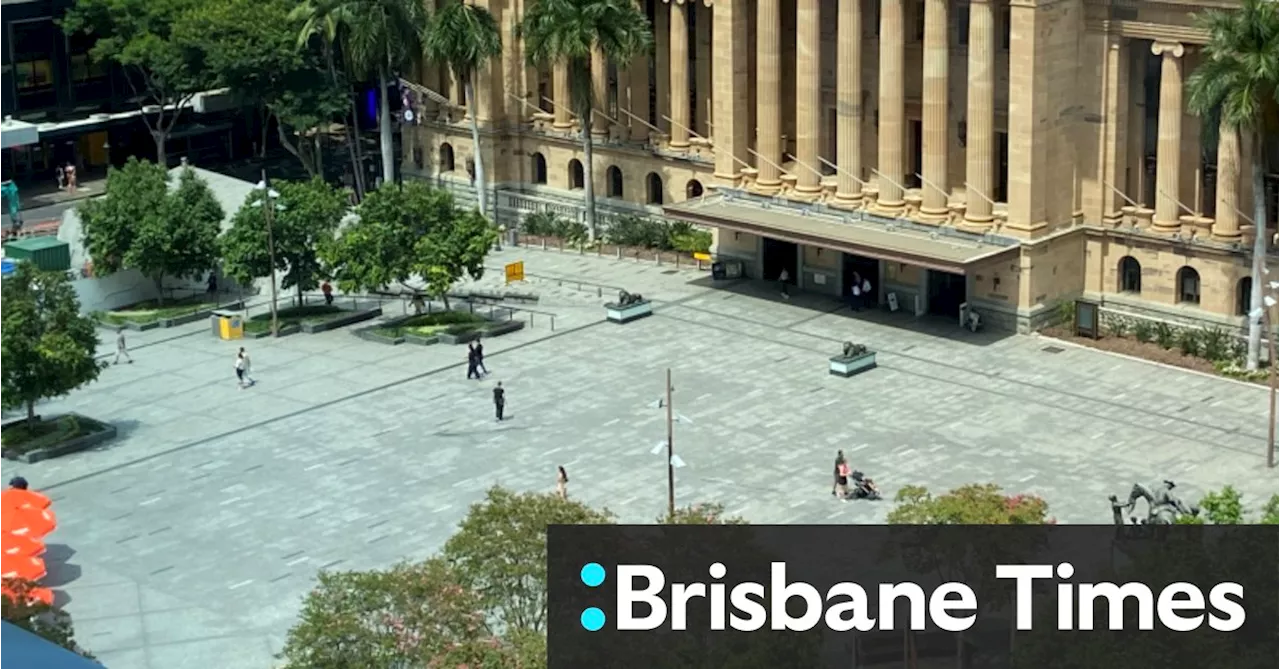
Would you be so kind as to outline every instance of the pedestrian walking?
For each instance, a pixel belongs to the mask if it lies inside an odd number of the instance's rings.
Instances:
[[[833,469],[833,484],[831,493],[833,497],[840,499],[844,499],[847,493],[847,474],[842,474],[847,468],[847,462],[843,450],[838,449]]]
[[[238,352],[235,364],[235,368],[239,386],[242,389],[252,386],[256,383],[250,375],[251,367],[251,361],[245,349],[241,347]]]
[[[326,279],[322,284],[321,288],[326,305],[332,305],[334,297],[333,296],[333,289],[330,283]]]
[[[566,470],[563,466],[558,466],[557,469],[556,490],[559,497],[563,500],[567,500],[567,484],[569,480]]]
[[[873,300],[872,291],[872,283],[864,276],[860,288],[864,304],[868,309],[878,305],[878,300]]]
[[[501,382],[498,382],[493,390],[493,399],[495,410],[496,419],[500,422],[504,420],[505,396],[505,391]]]
[[[484,352],[483,345],[478,337],[474,345],[475,354],[478,373],[487,376],[489,373],[484,363]]]
[[[787,269],[783,268],[780,273],[778,279],[779,284],[782,296],[786,299],[789,299],[789,285],[790,277]]]
[[[127,363],[132,364],[133,361],[127,350],[127,344],[125,332],[125,328],[121,327],[117,329],[117,339],[116,337],[117,350],[113,364],[118,364],[122,356],[126,359]]]
[[[69,162],[66,166],[64,171],[65,175],[67,192],[75,193],[78,186],[77,182],[76,169],[75,165]]]
[[[851,309],[856,312],[861,310],[862,294],[862,280],[859,274],[855,273],[853,277],[850,298]]]
[[[207,292],[211,295],[216,296],[218,293],[218,282],[216,273],[211,271],[207,280]]]
[[[55,176],[58,189],[63,190],[66,184],[66,174],[62,165],[57,165],[55,172]]]
[[[474,378],[478,380],[481,378],[478,369],[478,358],[476,348],[474,342],[468,344],[467,380]]]

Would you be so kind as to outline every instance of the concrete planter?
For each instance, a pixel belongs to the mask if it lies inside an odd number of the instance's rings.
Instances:
[[[329,320],[313,322],[305,322],[301,324],[301,332],[312,334],[328,331],[356,323],[367,321],[382,316],[382,307],[375,308],[349,312]]]
[[[388,336],[379,332],[380,328],[390,327],[394,323],[385,323],[378,326],[359,328],[353,332],[357,337],[370,342],[387,345],[398,345],[406,342],[406,338],[402,336]]]
[[[423,346],[433,345],[439,343],[440,339],[438,335],[428,336],[423,336],[411,334],[407,334],[400,338],[404,343]]]
[[[291,324],[284,324],[279,327],[279,337],[283,337],[297,334],[302,331],[301,325],[295,323]],[[262,332],[245,333],[244,337],[248,339],[257,339],[270,338],[271,334],[270,329]]]
[[[437,336],[438,343],[453,345],[468,343],[474,341],[479,338],[485,333],[479,330],[469,330],[458,333],[441,332]]]
[[[3,457],[28,464],[50,459],[89,449],[115,438],[118,432],[116,427],[99,421],[92,421],[104,429],[43,448],[25,452],[20,454],[16,453],[4,452]],[[93,420],[76,414],[71,414],[85,420]]]
[[[220,305],[214,308],[199,311],[177,317],[161,319],[145,323],[138,323],[129,321],[119,324],[114,324],[104,321],[99,321],[105,328],[117,328],[122,327],[128,330],[140,332],[158,328],[166,328],[175,327],[207,319],[217,311],[235,311],[243,308],[243,302],[238,301]]]
[[[515,332],[524,328],[526,322],[519,320],[508,320],[499,322],[485,329],[484,334],[485,337],[494,337]]]
[[[612,303],[605,305],[607,320],[614,323],[623,324],[648,316],[652,314],[652,307],[650,302],[646,300],[625,306]]]
[[[875,351],[869,351],[861,355],[855,356],[836,356],[829,359],[829,374],[847,378],[877,367]]]

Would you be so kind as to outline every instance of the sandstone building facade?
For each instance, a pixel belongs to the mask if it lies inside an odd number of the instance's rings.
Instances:
[[[600,112],[584,123],[596,140],[594,178],[600,211],[657,213],[714,229],[716,257],[741,260],[748,276],[774,280],[783,268],[806,290],[846,295],[854,273],[871,278],[882,302],[891,294],[901,309],[952,315],[966,301],[993,323],[1024,330],[1047,318],[1061,300],[1085,297],[1111,310],[1205,325],[1241,326],[1247,312],[1254,197],[1268,197],[1269,238],[1276,218],[1273,175],[1265,193],[1255,193],[1250,178],[1250,143],[1232,132],[1216,132],[1185,109],[1184,82],[1197,64],[1206,35],[1195,27],[1194,11],[1236,4],[1225,0],[641,0],[654,28],[654,51],[632,63],[594,63],[593,86]],[[480,147],[473,147],[458,81],[438,67],[422,63],[412,77],[425,89],[440,93],[413,101],[415,119],[404,124],[404,173],[467,191],[474,187],[467,162],[478,151],[484,159],[500,222],[510,226],[522,214],[542,208],[577,217],[584,175],[579,120],[572,113],[565,69],[528,67],[514,29],[528,0],[474,0],[489,7],[503,27],[504,53],[476,77]],[[1264,157],[1272,175],[1277,163],[1272,139]]]

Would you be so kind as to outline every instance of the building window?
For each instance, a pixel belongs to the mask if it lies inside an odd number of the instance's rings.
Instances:
[[[1200,278],[1196,270],[1188,266],[1184,266],[1177,272],[1177,301],[1180,303],[1198,305],[1200,302]]]
[[[1120,292],[1137,293],[1141,294],[1141,267],[1139,262],[1134,258],[1130,256],[1126,256],[1119,261],[1119,274],[1120,276],[1119,287]]]
[[[51,19],[17,20],[9,24],[10,45],[13,50],[13,79],[18,92],[18,109],[42,109],[58,104],[58,93],[54,89],[54,41],[58,34]]]
[[[623,198],[623,176],[619,167],[615,166],[611,166],[606,170],[607,190],[607,196],[613,198]]]
[[[647,202],[651,205],[663,205],[663,183],[661,177],[655,173],[649,173],[646,178]]]
[[[547,184],[547,164],[544,156],[540,153],[534,153],[532,156],[532,183],[537,184]]]
[[[704,189],[701,183],[695,179],[691,179],[686,186],[686,198],[692,198],[703,195]]]
[[[584,188],[584,171],[582,163],[578,159],[574,159],[569,162],[568,168],[569,174],[569,185],[570,189],[580,189]]]
[[[441,173],[453,172],[455,169],[455,159],[453,147],[449,143],[445,143],[440,146],[439,153],[439,169]]]
[[[1236,310],[1238,315],[1248,315],[1251,310],[1252,302],[1252,281],[1251,277],[1245,277],[1238,281],[1236,293]]]

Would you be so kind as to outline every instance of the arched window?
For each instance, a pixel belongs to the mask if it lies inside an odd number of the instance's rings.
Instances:
[[[647,203],[653,205],[659,205],[663,204],[663,183],[661,177],[655,173],[649,173],[646,178]]]
[[[584,188],[584,171],[582,163],[578,159],[574,159],[569,162],[568,168],[569,172],[569,185],[570,189],[580,189]]]
[[[704,191],[702,184],[696,179],[691,179],[686,186],[686,197],[691,198],[698,197],[702,195]]]
[[[619,167],[615,166],[611,166],[606,170],[607,186],[607,196],[613,198],[623,198],[623,176]]]
[[[1120,260],[1118,269],[1119,275],[1119,292],[1141,293],[1141,267],[1139,262],[1134,258],[1130,256],[1125,256]]]
[[[1176,296],[1179,303],[1199,305],[1200,301],[1200,278],[1196,270],[1188,266],[1185,266],[1178,270],[1177,277]]]
[[[547,184],[547,165],[545,157],[540,153],[532,153],[532,183],[537,184]]]
[[[440,145],[439,154],[439,167],[441,173],[455,171],[455,160],[453,147],[449,143],[444,143]]]
[[[1239,280],[1237,284],[1236,297],[1236,309],[1238,315],[1246,315],[1250,312],[1252,304],[1252,277],[1246,277]]]

